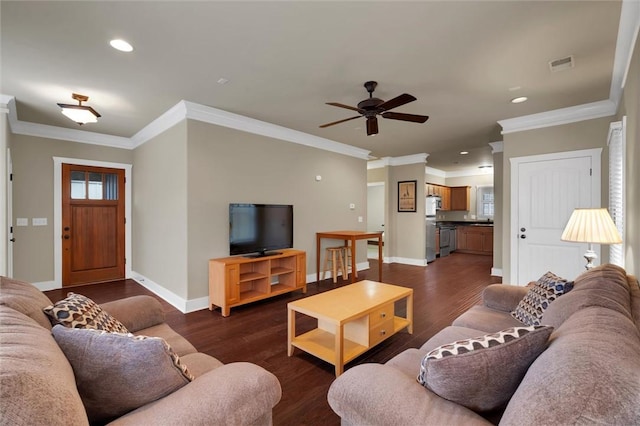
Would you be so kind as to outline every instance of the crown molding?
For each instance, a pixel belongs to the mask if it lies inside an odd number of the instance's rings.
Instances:
[[[428,174],[444,178],[446,178],[448,173],[442,170],[430,167],[426,166],[428,167],[425,167],[425,173]]]
[[[186,106],[186,118],[260,135],[303,145],[358,158],[368,160],[370,151],[291,129],[281,126],[236,114],[215,108],[186,101],[181,101]]]
[[[489,142],[488,144],[491,146],[492,150],[492,154],[494,154],[499,153],[504,151],[504,142],[502,141],[497,141],[495,142]]]
[[[375,160],[371,160],[367,162],[367,169],[371,169],[382,168],[388,166],[398,166],[414,164],[424,164],[430,154],[422,153],[410,155],[397,157],[383,157],[379,159]]]
[[[131,138],[122,137],[99,133],[21,121],[17,119],[14,96],[0,94],[0,103],[5,102],[9,111],[9,122],[11,131],[16,134],[40,137],[128,149],[134,149],[152,139],[185,119],[190,119],[269,137],[358,158],[368,160],[370,151],[355,147],[262,121],[210,107],[182,100],[142,129]]]
[[[560,125],[615,115],[617,108],[613,101],[609,100],[605,100],[596,102],[544,112],[525,116],[502,120],[497,122],[503,129],[501,133],[505,134]]]
[[[636,41],[640,30],[640,2],[637,0],[623,0],[621,8],[620,22],[617,36],[610,92],[610,100],[614,102],[616,109],[619,105],[628,74]]]

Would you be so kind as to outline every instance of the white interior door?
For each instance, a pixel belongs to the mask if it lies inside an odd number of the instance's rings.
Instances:
[[[522,161],[517,164],[516,214],[512,216],[512,234],[515,238],[516,270],[511,275],[517,278],[517,283],[523,285],[538,278],[548,271],[568,279],[573,279],[584,271],[585,262],[583,255],[588,245],[561,241],[560,237],[573,210],[579,208],[599,206],[599,186],[600,166],[594,167],[594,158],[590,155],[578,155],[572,157],[553,159],[534,159],[530,161]]]

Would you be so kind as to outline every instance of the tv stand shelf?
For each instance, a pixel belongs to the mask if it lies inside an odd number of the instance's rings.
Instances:
[[[213,259],[209,259],[209,309],[213,310],[217,307],[221,308],[222,315],[226,317],[230,315],[230,308],[242,305],[300,289],[306,294],[306,253],[300,250],[286,249],[277,254],[251,258],[238,256]]]

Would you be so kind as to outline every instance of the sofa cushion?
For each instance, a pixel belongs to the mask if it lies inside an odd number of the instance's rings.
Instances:
[[[85,328],[101,330],[111,332],[128,333],[126,327],[115,318],[110,315],[92,300],[85,296],[69,292],[66,299],[64,299],[44,308],[44,312],[49,316],[53,324],[58,324],[72,328]]]
[[[49,329],[41,326],[24,314],[6,306],[0,306],[0,425],[50,425],[63,423],[70,425],[88,425],[88,421],[82,401],[78,393],[72,368],[65,356],[53,338]]]
[[[640,332],[631,319],[622,313],[615,310],[597,306],[583,308],[572,315],[551,335],[549,347],[532,364],[504,412],[501,423],[507,425],[521,425],[534,423],[540,425],[640,425]]]
[[[0,305],[7,306],[33,319],[40,325],[48,330],[51,330],[51,324],[48,318],[43,311],[44,308],[52,304],[47,296],[34,286],[29,283],[4,277],[0,277]]]
[[[542,320],[544,324],[551,325],[557,328],[573,314],[587,307],[596,306],[612,309],[629,317],[633,317],[630,296],[633,292],[625,270],[616,265],[606,264],[594,268],[582,274],[575,279],[574,286],[570,293],[556,300],[544,313]]]
[[[465,406],[475,411],[486,411],[501,407],[509,401],[525,374],[530,364],[544,351],[553,328],[544,326],[529,326],[512,328],[495,333],[443,345],[431,351],[423,358],[417,380],[426,387],[443,398]]]
[[[547,272],[532,286],[524,297],[518,304],[514,311],[510,312],[512,316],[526,325],[540,325],[542,316],[544,312],[553,301],[563,294],[571,290],[573,283],[556,275],[551,272]]]
[[[105,422],[167,395],[175,391],[190,382],[193,378],[186,368],[164,340],[159,338],[107,332],[91,329],[68,328],[56,324],[51,332],[72,366],[75,374],[77,387],[91,422]]]

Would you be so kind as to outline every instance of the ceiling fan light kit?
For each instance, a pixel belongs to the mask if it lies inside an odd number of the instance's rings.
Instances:
[[[321,125],[320,129],[348,121],[364,116],[367,120],[367,135],[370,136],[377,134],[378,130],[377,116],[380,115],[384,118],[419,123],[423,123],[427,121],[429,117],[420,115],[391,112],[388,111],[416,100],[413,96],[405,93],[385,102],[381,99],[373,97],[373,93],[377,85],[376,81],[369,81],[363,84],[369,94],[369,98],[358,103],[356,107],[334,102],[328,102],[327,105],[339,107],[355,111],[361,115]]]
[[[88,101],[88,96],[73,93],[72,98],[78,101],[78,105],[57,103],[57,104],[62,110],[62,114],[80,125],[97,122],[97,118],[102,116],[90,106],[82,105],[82,102]]]

